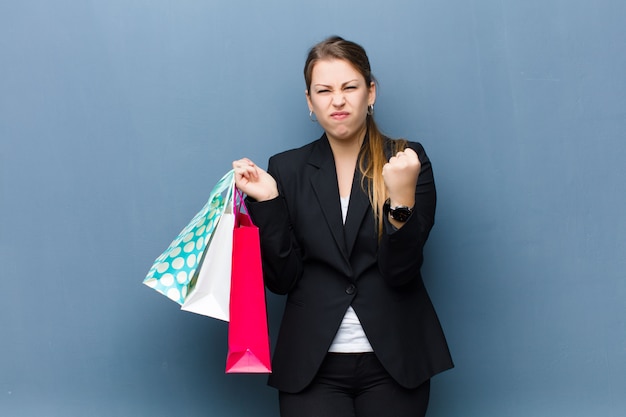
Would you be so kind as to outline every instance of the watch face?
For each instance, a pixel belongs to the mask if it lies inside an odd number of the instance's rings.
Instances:
[[[401,206],[390,210],[391,217],[395,220],[400,221],[398,222],[403,222],[407,221],[410,216],[412,212],[412,210],[407,207]]]
[[[383,205],[383,212],[385,216],[388,215],[395,220],[401,222],[406,222],[411,215],[413,210],[405,206],[399,206],[392,209],[390,206],[390,201],[388,198]]]

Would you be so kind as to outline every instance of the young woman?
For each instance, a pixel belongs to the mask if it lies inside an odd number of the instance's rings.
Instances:
[[[288,296],[273,359],[273,372],[268,383],[278,389],[281,417],[339,417],[424,416],[428,402],[431,376],[453,366],[442,330],[422,280],[420,269],[423,259],[423,248],[434,222],[436,194],[430,161],[420,143],[387,139],[378,129],[372,117],[377,90],[366,53],[360,45],[332,36],[311,49],[305,65],[306,98],[312,119],[317,121],[325,131],[321,138],[301,148],[284,152],[270,158],[267,172],[246,158],[233,162],[237,187],[248,195],[247,207],[260,232],[265,283],[271,291]]]

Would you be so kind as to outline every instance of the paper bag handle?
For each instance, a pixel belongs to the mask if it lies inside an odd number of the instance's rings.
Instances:
[[[239,227],[241,223],[241,219],[245,217],[248,221],[246,223],[252,224],[249,213],[245,204],[244,193],[235,186],[234,189],[234,207],[233,211],[235,215],[236,223],[236,227]]]

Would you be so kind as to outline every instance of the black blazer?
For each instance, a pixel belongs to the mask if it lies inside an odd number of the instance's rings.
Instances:
[[[353,181],[347,217],[343,225],[334,158],[327,137],[323,137],[301,148],[284,152],[270,158],[268,171],[278,183],[280,197],[266,202],[248,201],[248,209],[260,232],[264,279],[269,290],[288,297],[273,357],[273,372],[269,379],[270,385],[287,392],[299,392],[311,382],[324,358],[348,307],[352,305],[379,360],[395,380],[404,387],[415,388],[435,374],[453,366],[444,335],[420,274],[424,245],[434,222],[436,195],[431,164],[421,144],[409,142],[409,146],[416,151],[421,162],[421,170],[416,189],[415,210],[404,226],[396,231],[385,218],[385,232],[379,243],[373,212],[366,193],[361,188],[361,177],[357,167]]]

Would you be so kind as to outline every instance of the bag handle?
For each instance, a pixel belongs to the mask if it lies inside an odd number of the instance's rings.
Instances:
[[[241,222],[240,223],[241,216],[250,217],[247,208],[245,204],[244,193],[235,186],[234,187],[233,210],[235,217],[236,227],[239,227]]]
[[[213,188],[210,193],[209,202],[217,195],[227,191],[227,196],[226,194],[225,200],[227,201],[231,199],[233,194],[234,180],[234,170],[230,170],[223,176]]]

